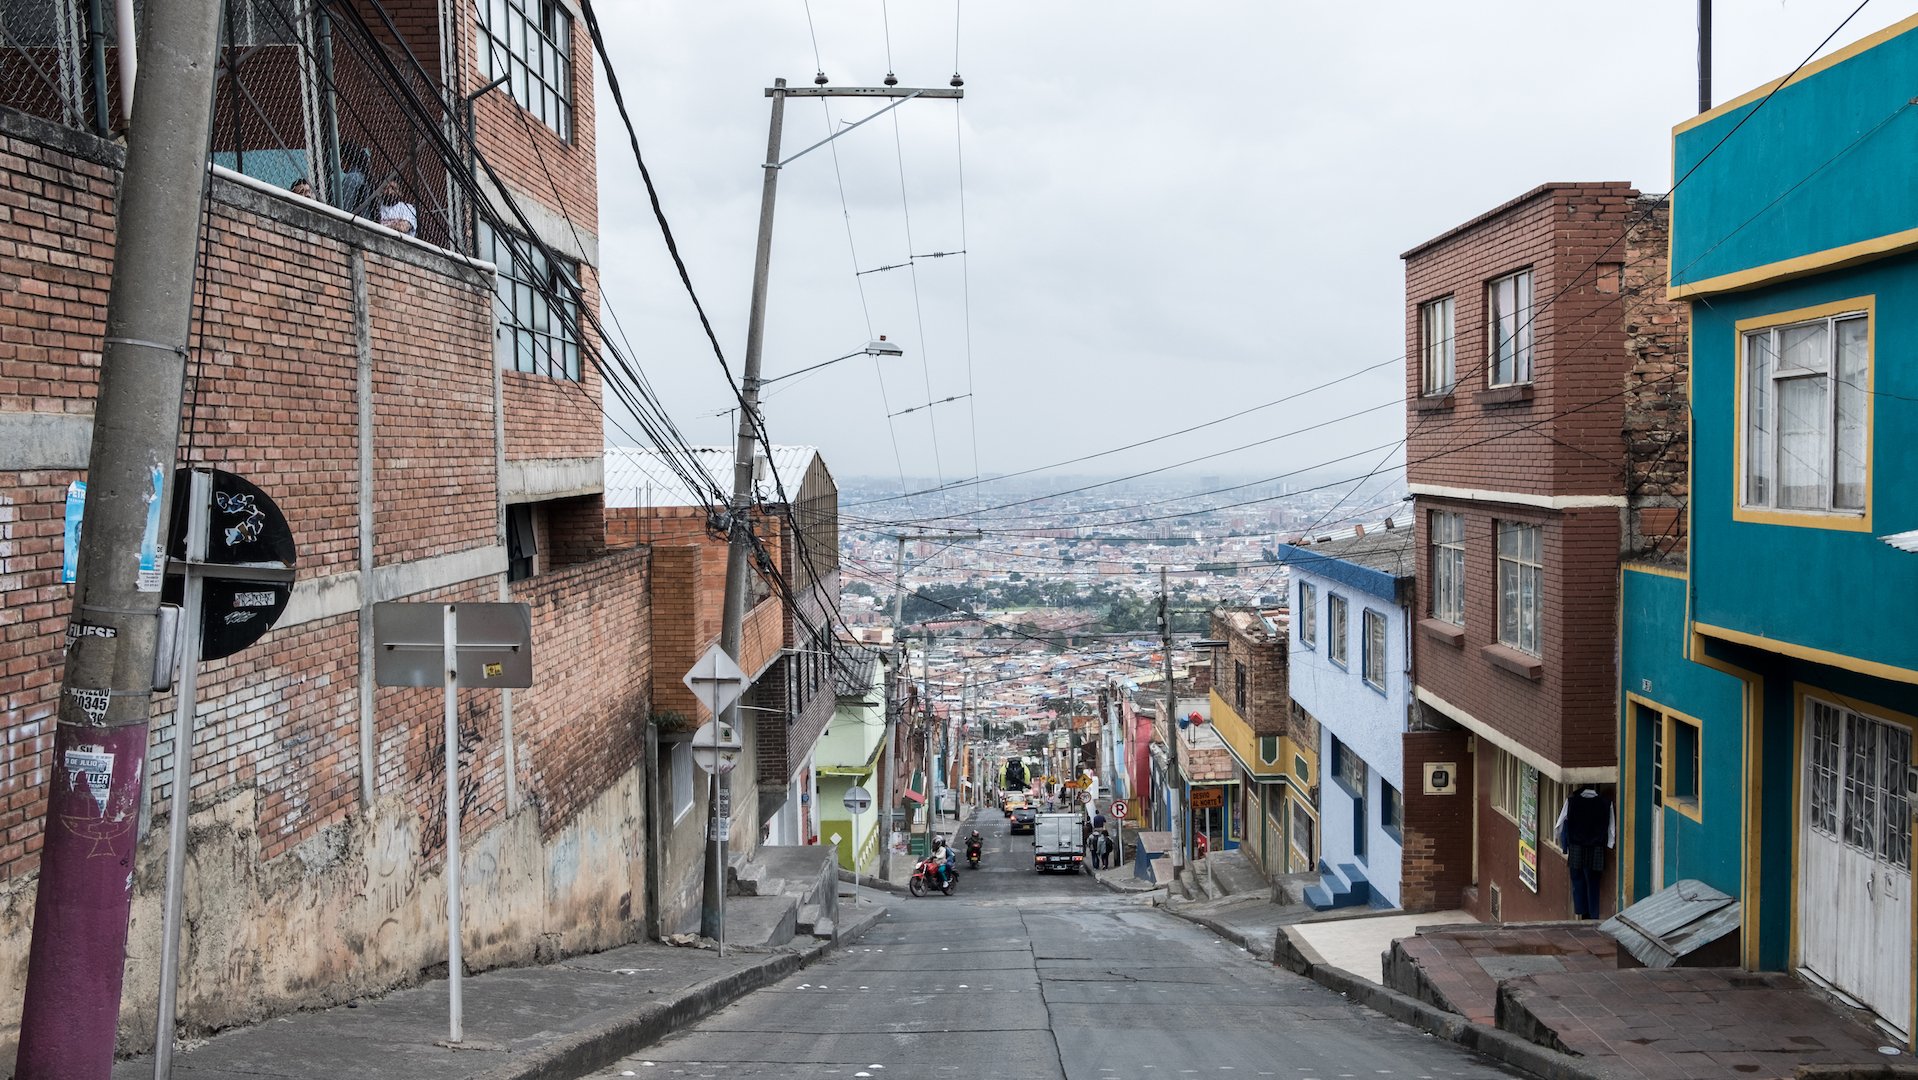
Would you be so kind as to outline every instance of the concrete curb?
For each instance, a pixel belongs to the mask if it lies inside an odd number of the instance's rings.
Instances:
[[[475,1080],[571,1080],[607,1066],[686,1027],[751,992],[773,984],[809,966],[837,946],[850,943],[885,916],[883,908],[847,928],[834,942],[815,942],[792,951],[773,953],[746,968],[696,984],[669,1001],[651,1001],[638,1006],[628,1015],[589,1030],[574,1033],[538,1048],[524,1059],[479,1075]]]
[[[1289,927],[1279,927],[1274,944],[1274,962],[1389,1017],[1546,1080],[1616,1080],[1617,1075],[1594,1062],[1534,1044],[1508,1032],[1483,1025],[1362,978],[1328,963]]]
[[[908,890],[885,879],[863,873],[858,879],[860,889],[872,888],[889,892],[895,895],[903,896],[908,895]],[[840,883],[850,884],[854,883],[854,874],[840,867],[837,871]]]
[[[1178,917],[1201,926],[1265,962],[1275,962],[1275,951],[1272,943],[1250,941],[1244,932],[1201,914],[1177,911],[1167,905],[1164,910]]]

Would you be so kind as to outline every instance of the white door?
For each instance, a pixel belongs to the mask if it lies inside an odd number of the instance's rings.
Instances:
[[[1912,736],[1909,730],[1812,697],[1806,701],[1798,927],[1801,962],[1821,977],[1860,1000],[1902,1031],[1909,1027],[1911,1014],[1912,946],[1911,806],[1905,780],[1911,764]]]

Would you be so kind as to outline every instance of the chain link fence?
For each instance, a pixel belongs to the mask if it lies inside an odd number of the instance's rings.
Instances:
[[[65,126],[108,137],[122,121],[118,103],[118,21],[116,0],[0,0],[0,103]]]
[[[316,199],[439,247],[471,253],[474,241],[467,206],[456,196],[447,158],[468,154],[465,135],[434,76],[417,68],[412,56],[437,56],[437,42],[403,42],[376,7],[351,9],[347,0],[225,0],[210,146],[212,163]],[[111,137],[124,131],[118,69],[119,31],[116,0],[0,0],[0,103],[59,124]]]

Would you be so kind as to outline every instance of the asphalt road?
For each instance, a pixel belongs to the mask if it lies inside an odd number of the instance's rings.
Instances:
[[[1303,1080],[1443,1080],[1519,1075],[1373,1012],[1294,974],[1264,964],[1195,925],[1102,889],[1087,875],[1040,875],[1031,870],[1029,837],[1009,837],[1000,815],[988,812],[976,822],[988,843],[979,871],[962,870],[954,896],[896,897],[887,918],[851,946],[783,982],[750,995],[692,1028],[593,1076],[755,1079],[759,1078],[1075,1080],[1180,1080],[1192,1076]]]

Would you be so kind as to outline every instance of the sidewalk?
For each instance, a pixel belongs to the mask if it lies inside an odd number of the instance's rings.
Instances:
[[[1397,912],[1320,912],[1244,894],[1206,901],[1170,901],[1163,908],[1386,1015],[1536,1075],[1567,1080],[1758,1080],[1806,1075],[1837,1077],[1879,1076],[1878,1068],[1901,1065],[1900,1076],[1918,1076],[1910,1054],[1880,1052],[1887,1039],[1787,974],[1720,969],[1619,969],[1614,942],[1591,924],[1477,925],[1462,911],[1409,915]],[[1388,984],[1382,956],[1390,951],[1395,967]]]
[[[862,891],[857,913],[843,894],[839,939],[753,952],[730,950],[722,961],[713,950],[642,942],[545,966],[497,970],[462,980],[465,1037],[458,1051],[441,1045],[448,1035],[447,981],[440,979],[347,1006],[289,1016],[220,1034],[175,1054],[174,1075],[193,1080],[255,1080],[262,1076],[354,1077],[358,1080],[568,1080],[610,1063],[683,1028],[749,992],[779,981],[862,934],[887,914],[881,894]],[[150,1055],[118,1062],[113,1080],[143,1080],[153,1075]]]

